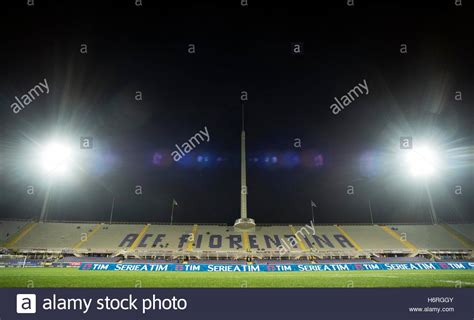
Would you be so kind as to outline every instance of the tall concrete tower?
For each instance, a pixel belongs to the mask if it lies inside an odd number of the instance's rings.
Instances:
[[[244,111],[244,107],[242,104],[242,121],[241,144],[241,195],[240,214],[240,218],[235,221],[234,228],[241,231],[248,231],[255,228],[255,221],[252,219],[247,217],[247,195],[248,191],[246,183],[246,149],[245,142]]]

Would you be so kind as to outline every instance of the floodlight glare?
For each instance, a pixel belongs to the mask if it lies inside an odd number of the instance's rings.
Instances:
[[[71,159],[72,153],[72,149],[62,144],[58,143],[51,143],[43,147],[41,151],[41,166],[46,174],[60,175],[66,173],[70,166]]]
[[[439,168],[440,160],[439,156],[434,149],[427,146],[422,146],[417,148],[406,150],[406,156],[405,161],[409,171],[413,176],[431,176],[436,174]]]

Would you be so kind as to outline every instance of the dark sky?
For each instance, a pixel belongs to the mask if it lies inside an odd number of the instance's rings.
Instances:
[[[310,201],[317,203],[316,216],[317,222],[370,222],[369,200],[375,222],[430,222],[430,207],[423,181],[409,179],[397,163],[400,136],[413,136],[415,142],[424,139],[434,142],[447,160],[442,173],[428,181],[436,213],[442,221],[474,221],[473,131],[474,51],[472,36],[474,13],[466,0],[460,9],[451,0],[437,5],[430,1],[406,2],[356,1],[355,7],[348,7],[345,1],[333,1],[308,8],[303,1],[250,1],[248,8],[235,1],[154,2],[145,0],[143,7],[134,7],[134,1],[36,1],[34,8],[17,1],[15,9],[3,4],[0,13],[0,179],[0,216],[24,218],[39,217],[47,184],[35,168],[34,141],[43,145],[55,134],[77,143],[76,167],[69,178],[55,181],[49,203],[48,218],[59,220],[108,220],[113,196],[115,200],[114,221],[168,221],[173,197],[179,204],[174,213],[176,222],[233,222],[239,215],[240,180],[239,169],[241,90],[247,91],[250,99],[245,102],[248,162],[249,214],[258,223],[308,222],[311,217]],[[211,137],[176,164],[168,157],[176,144],[182,144],[206,125]],[[10,110],[11,103],[46,77],[51,92],[40,96],[17,115]],[[332,102],[366,79],[370,93],[359,97],[336,116],[330,112]],[[80,136],[94,137],[93,150],[78,149]],[[291,55],[291,43],[304,43],[303,55]],[[134,100],[136,90],[143,92],[143,101]],[[196,45],[196,54],[188,54],[188,44]],[[143,187],[143,195],[134,194],[137,184]],[[80,54],[81,44],[87,44],[88,54]],[[296,137],[302,141],[301,149],[293,147]],[[161,163],[153,163],[154,154],[162,155]],[[455,92],[462,91],[462,101],[454,100]],[[35,195],[27,194],[28,185],[35,187]],[[462,186],[462,196],[454,193],[455,186]],[[400,53],[401,44],[407,44],[407,54]],[[354,195],[347,195],[348,186],[354,186]]]

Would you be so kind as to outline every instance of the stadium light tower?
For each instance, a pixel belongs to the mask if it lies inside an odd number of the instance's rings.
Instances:
[[[46,177],[48,185],[42,207],[39,221],[44,222],[46,215],[49,200],[52,186],[55,179],[66,174],[70,171],[72,162],[73,150],[71,147],[66,144],[59,142],[52,142],[41,147],[39,157],[39,165],[42,172]]]
[[[236,230],[245,231],[251,230],[255,228],[255,222],[253,218],[248,218],[247,213],[247,196],[246,173],[246,153],[245,140],[244,117],[244,106],[242,103],[242,121],[241,144],[241,204],[240,206],[241,210],[240,214],[240,218],[235,221],[234,227]]]

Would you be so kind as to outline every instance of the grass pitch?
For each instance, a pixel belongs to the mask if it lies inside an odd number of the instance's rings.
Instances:
[[[171,288],[310,288],[336,288],[351,287],[368,288],[383,287],[387,288],[396,287],[474,287],[474,271],[456,270],[381,271],[352,271],[318,272],[290,272],[272,273],[268,272],[258,273],[244,272],[240,273],[230,272],[219,272],[215,273],[203,272],[155,272],[111,271],[81,271],[77,269],[69,268],[6,268],[0,270],[0,287],[17,288],[23,287],[48,288],[111,288],[156,287]]]

